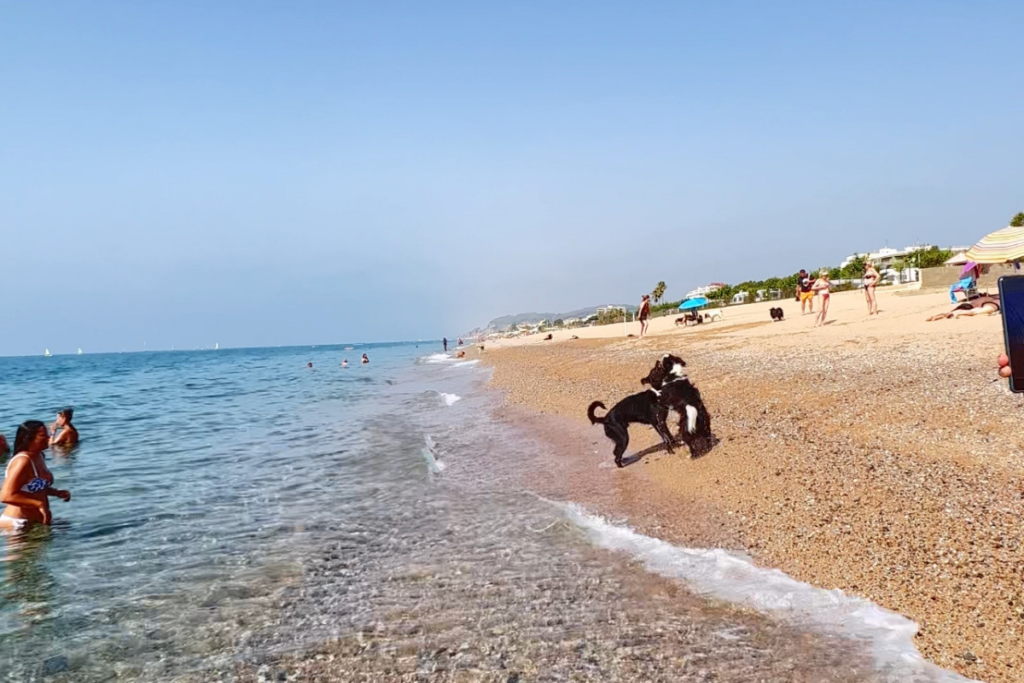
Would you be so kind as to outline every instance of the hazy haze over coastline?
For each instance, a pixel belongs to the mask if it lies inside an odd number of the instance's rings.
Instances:
[[[837,262],[849,252],[915,242],[964,243],[1002,226],[1020,209],[1024,63],[1019,34],[1024,7],[1018,3],[858,5],[719,3],[712,7],[519,4],[513,7],[241,3],[57,3],[0,6],[0,118],[7,134],[0,150],[0,220],[3,226],[5,336],[0,337],[0,354],[177,348],[342,342],[451,336],[508,311],[559,310],[638,296],[665,279],[670,299],[708,281],[756,278]]]

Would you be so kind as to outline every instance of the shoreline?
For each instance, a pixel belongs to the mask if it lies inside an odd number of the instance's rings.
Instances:
[[[607,514],[622,514],[639,532],[688,546],[719,547],[747,552],[758,565],[778,568],[797,580],[861,597],[918,622],[917,649],[931,662],[969,677],[994,682],[1020,681],[1024,660],[1019,638],[1024,630],[1024,559],[1017,531],[1024,513],[1024,443],[1017,435],[1024,402],[995,377],[994,359],[1003,346],[999,316],[923,322],[927,315],[950,309],[945,292],[902,296],[892,291],[880,293],[881,317],[867,319],[860,292],[833,294],[831,325],[815,329],[794,302],[768,302],[727,309],[724,322],[674,329],[671,317],[655,320],[647,339],[624,338],[620,325],[585,329],[589,338],[542,340],[533,337],[490,343],[471,354],[493,368],[491,386],[505,393],[504,415],[545,439],[560,456],[545,487]],[[682,445],[674,456],[655,448],[652,429],[634,427],[628,454],[645,453],[621,471],[611,466],[611,443],[584,416],[590,400],[611,402],[641,389],[639,380],[659,356],[670,351],[684,357],[712,415],[718,445],[704,457],[689,460]],[[768,320],[767,308],[781,304],[791,317],[776,325]]]

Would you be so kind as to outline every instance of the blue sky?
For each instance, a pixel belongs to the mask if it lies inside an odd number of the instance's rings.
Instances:
[[[2,354],[211,346],[237,346],[449,337],[499,315],[527,310],[555,311],[608,302],[632,302],[663,279],[672,298],[711,280],[736,281],[838,263],[849,252],[916,242],[971,243],[1024,208],[1022,2],[690,3],[597,3],[88,2],[0,3],[0,183]]]

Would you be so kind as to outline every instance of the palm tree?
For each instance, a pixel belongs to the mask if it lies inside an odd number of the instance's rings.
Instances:
[[[666,283],[660,280],[652,292],[652,298],[654,303],[658,303],[664,295],[666,288]]]

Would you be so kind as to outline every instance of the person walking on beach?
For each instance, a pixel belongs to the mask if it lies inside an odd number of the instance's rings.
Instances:
[[[650,298],[648,294],[644,294],[642,297],[642,301],[638,311],[638,318],[640,322],[640,338],[644,337],[647,331],[649,325],[648,321],[650,314]]]
[[[820,271],[818,279],[814,282],[811,288],[813,292],[820,293],[822,300],[821,309],[816,319],[815,326],[824,326],[829,305],[830,293],[829,273],[824,269]]]
[[[813,314],[814,292],[812,289],[812,281],[805,269],[801,269],[799,273],[797,285],[798,295],[801,305],[801,309],[802,315],[808,312]],[[809,311],[806,310],[809,304]]]
[[[447,353],[448,349],[448,341],[446,337],[442,340],[444,352]]]
[[[878,271],[870,262],[866,262],[864,266],[863,283],[870,316],[878,313],[877,305],[876,290],[877,285],[880,279],[880,275]]]
[[[76,428],[72,425],[73,408],[66,408],[58,412],[57,418],[50,428],[51,433],[50,442],[51,447],[71,448],[76,445],[79,439],[79,435]]]
[[[30,419],[17,428],[14,444],[14,455],[7,464],[4,481],[0,489],[0,502],[6,505],[0,517],[0,529],[11,531],[22,531],[32,523],[50,524],[52,519],[49,504],[49,497],[54,496],[66,502],[72,497],[68,491],[52,488],[53,476],[46,466],[42,455],[51,442],[45,423]]]

